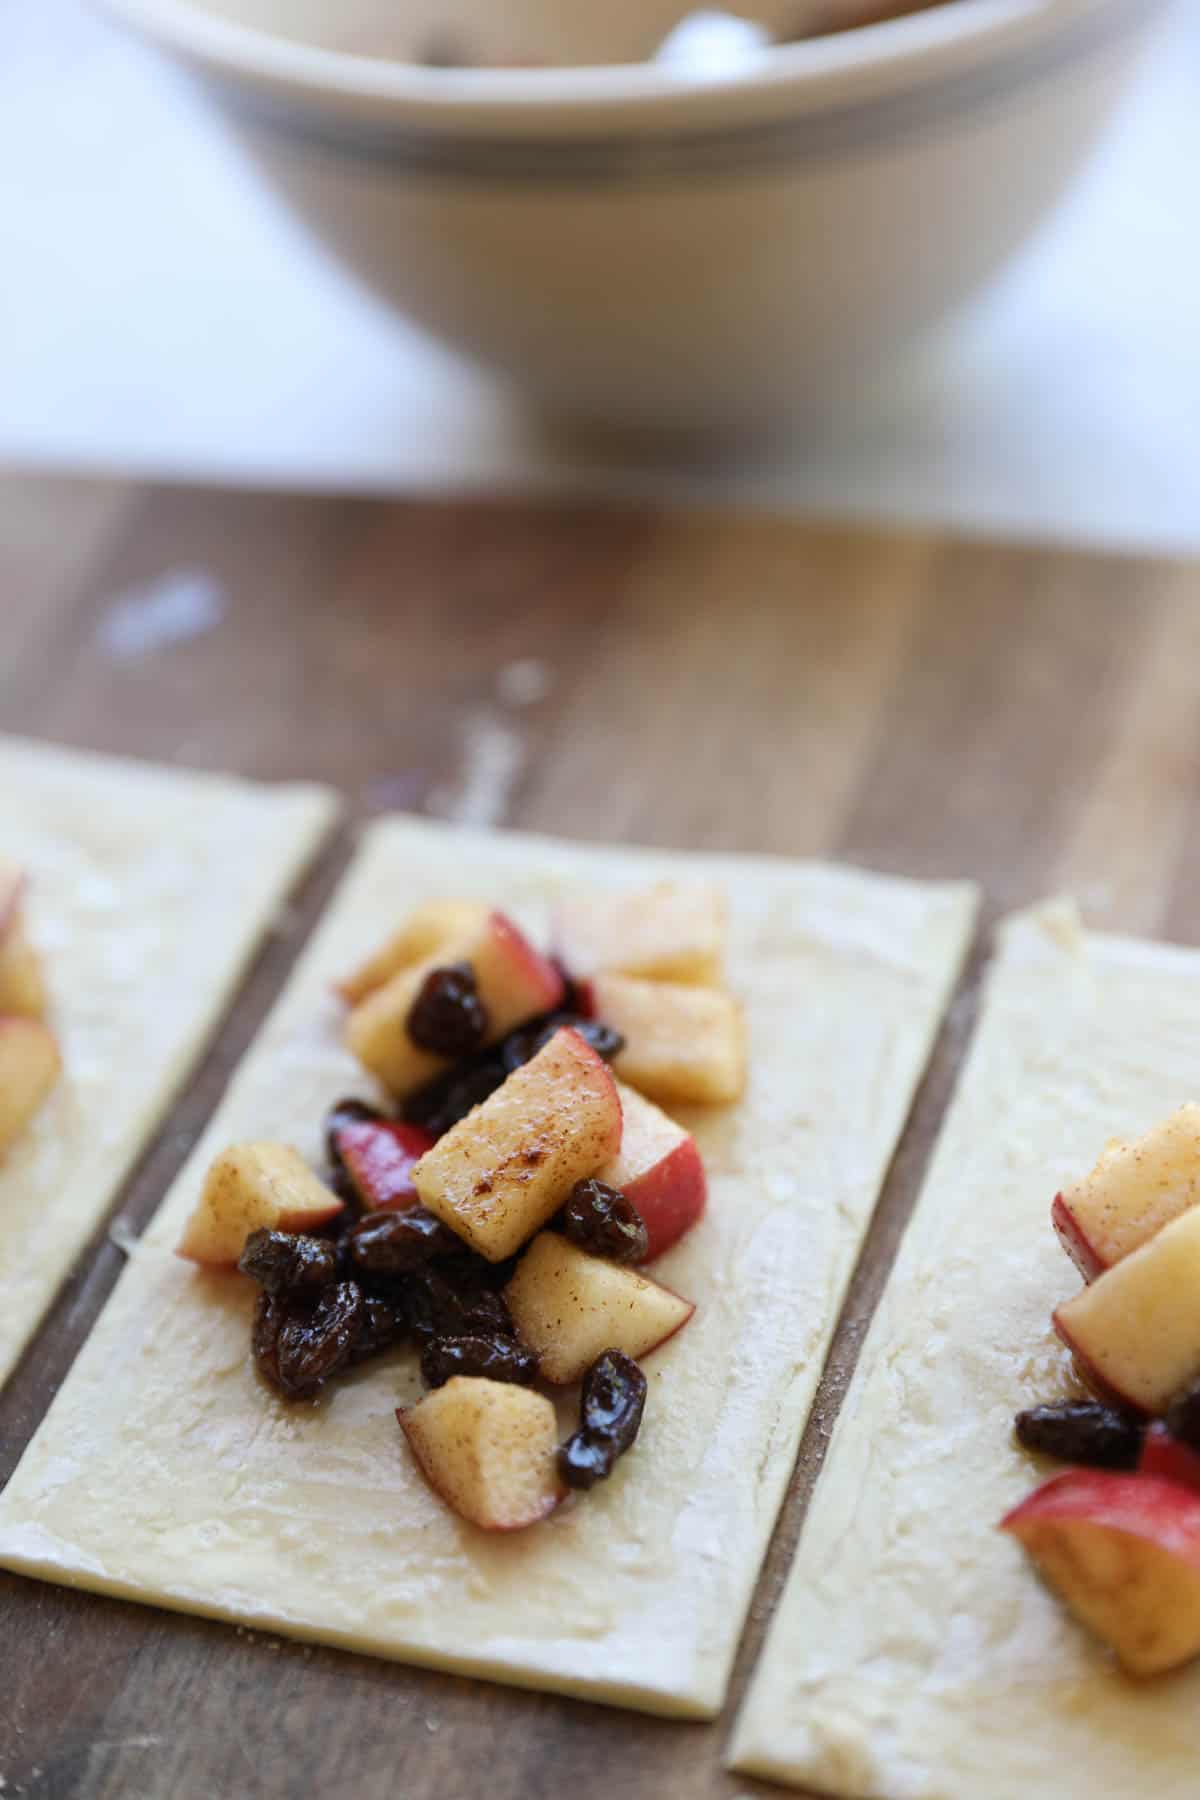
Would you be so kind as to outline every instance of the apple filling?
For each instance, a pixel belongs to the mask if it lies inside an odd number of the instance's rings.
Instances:
[[[1200,1654],[1200,1316],[1194,1302],[1200,1283],[1200,1106],[1189,1104],[1139,1139],[1111,1142],[1090,1174],[1061,1190],[1053,1202],[1051,1223],[1088,1285],[1056,1308],[1052,1324],[1096,1398],[1039,1406],[1016,1415],[1016,1436],[1023,1447],[1078,1466],[1038,1490],[1001,1521],[1073,1614],[1113,1649],[1125,1670],[1142,1676],[1165,1672]]]
[[[504,914],[466,901],[424,906],[338,988],[350,1006],[345,1040],[390,1098],[391,1110],[352,1098],[335,1103],[325,1122],[328,1169],[317,1174],[290,1145],[234,1144],[214,1160],[178,1252],[207,1267],[239,1270],[259,1285],[251,1332],[252,1360],[265,1383],[287,1401],[311,1400],[364,1361],[401,1346],[417,1347],[427,1396],[397,1415],[416,1462],[433,1488],[461,1517],[486,1530],[514,1530],[543,1518],[567,1496],[607,1478],[639,1433],[648,1389],[640,1363],[690,1322],[694,1305],[641,1271],[701,1219],[707,1198],[703,1164],[693,1136],[635,1086],[715,1101],[740,1093],[744,1064],[740,1010],[717,982],[723,959],[723,906],[716,897],[667,885],[621,899],[607,925],[601,903],[558,921],[560,950],[579,944],[579,970],[547,960]],[[578,1427],[560,1445],[550,1389],[580,1385]],[[634,1041],[600,1003],[605,980],[637,988],[637,1008],[626,1009]],[[609,1065],[625,1058],[627,1082]]]

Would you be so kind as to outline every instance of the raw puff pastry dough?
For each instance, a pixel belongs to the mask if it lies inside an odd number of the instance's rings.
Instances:
[[[377,826],[196,1153],[163,1206],[0,1503],[0,1562],[41,1575],[385,1655],[681,1714],[710,1715],[719,1708],[755,1574],[776,1514],[852,1263],[970,931],[975,893],[964,886],[927,886],[809,865],[604,850],[392,821]],[[723,882],[732,899],[732,982],[749,1003],[752,1085],[743,1105],[694,1117],[712,1183],[708,1217],[656,1270],[700,1305],[689,1328],[647,1362],[650,1395],[640,1444],[609,1483],[520,1537],[490,1538],[457,1520],[423,1484],[403,1443],[392,1409],[421,1391],[411,1352],[366,1365],[315,1406],[283,1404],[258,1385],[247,1355],[252,1286],[237,1275],[202,1274],[170,1254],[212,1155],[235,1138],[282,1136],[318,1160],[323,1112],[342,1092],[368,1090],[339,1038],[339,1011],[328,989],[415,901],[451,893],[491,898],[540,931],[548,901],[570,883],[629,883],[692,872]]]
[[[333,816],[334,799],[314,787],[269,787],[0,739],[0,850],[27,869],[29,932],[42,953],[51,999],[50,1021],[62,1043],[66,1068],[53,1095],[0,1165],[0,1383],[6,1378],[82,1246],[106,1211],[212,1026],[261,934]]]
[[[804,1532],[736,1733],[731,1760],[737,1769],[834,1793],[883,1800],[1131,1800],[1194,1800],[1200,1785],[1196,1732],[1200,1667],[1150,1684],[1128,1681],[1041,1585],[1014,1542],[994,1529],[1005,1511],[1054,1469],[1020,1452],[1011,1435],[1014,1411],[1079,1391],[1048,1321],[1054,1304],[1079,1289],[1079,1278],[1052,1233],[1049,1210],[1057,1185],[1091,1165],[1108,1137],[1141,1131],[1200,1091],[1200,953],[1081,932],[1071,909],[1058,906],[1016,919],[1005,929],[974,1045],[917,1208],[830,1444]]]

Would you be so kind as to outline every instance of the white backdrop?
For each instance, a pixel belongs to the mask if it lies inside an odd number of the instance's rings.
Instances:
[[[360,294],[262,191],[200,96],[164,63],[89,15],[76,0],[33,0],[7,10],[0,34],[0,460],[46,466],[102,467],[237,482],[377,489],[549,488],[735,500],[789,509],[956,524],[970,529],[1200,551],[1200,0],[1185,0],[1157,41],[1116,127],[1060,215],[981,305],[874,392],[831,436],[758,468],[648,469],[544,442],[512,401]]]

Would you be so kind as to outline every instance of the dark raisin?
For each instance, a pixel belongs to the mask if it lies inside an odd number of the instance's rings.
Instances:
[[[338,1272],[338,1254],[336,1246],[328,1240],[309,1235],[291,1234],[259,1228],[247,1238],[238,1265],[239,1269],[253,1278],[270,1294],[279,1294],[292,1291],[313,1291],[336,1281]]]
[[[559,1216],[562,1229],[571,1241],[591,1253],[621,1263],[635,1263],[645,1260],[649,1246],[648,1233],[642,1217],[623,1192],[594,1178],[589,1178],[576,1183]]]
[[[585,1375],[581,1394],[580,1429],[559,1448],[558,1463],[563,1480],[572,1487],[586,1489],[610,1474],[617,1459],[633,1445],[641,1424],[647,1392],[646,1378],[637,1364],[618,1350],[607,1350],[598,1357]]]
[[[624,1039],[614,1029],[600,1021],[584,1017],[577,1013],[560,1010],[540,1017],[510,1033],[499,1045],[499,1055],[507,1072],[511,1072],[533,1058],[561,1028],[570,1028],[577,1032],[604,1060],[611,1060],[624,1046]]]
[[[498,1047],[498,1054],[506,1072],[511,1073],[531,1060],[541,1046],[542,1041],[543,1021],[538,1019],[507,1034]]]
[[[1016,1414],[1015,1433],[1023,1447],[1068,1462],[1110,1469],[1130,1469],[1137,1466],[1145,1429],[1144,1423],[1114,1407],[1091,1401],[1071,1401],[1029,1409]]]
[[[515,1330],[505,1302],[499,1293],[458,1272],[453,1279],[440,1267],[428,1266],[413,1271],[404,1278],[403,1287],[406,1305],[414,1333],[419,1338],[491,1335],[515,1336]]]
[[[279,1332],[289,1315],[287,1301],[264,1290],[258,1294],[252,1323],[251,1340],[252,1354],[256,1365],[266,1381],[273,1387],[278,1388],[280,1384],[277,1353]]]
[[[572,1021],[572,1027],[590,1046],[600,1056],[606,1061],[611,1061],[625,1046],[625,1038],[612,1027],[600,1020],[579,1017]]]
[[[1165,1422],[1171,1434],[1194,1450],[1200,1451],[1200,1384],[1196,1384],[1175,1398],[1171,1403],[1165,1415]]]
[[[424,1379],[430,1387],[439,1387],[455,1376],[472,1376],[528,1385],[537,1377],[538,1357],[514,1339],[506,1336],[480,1335],[434,1338],[426,1344],[421,1357],[421,1368]]]
[[[437,1054],[457,1059],[468,1056],[481,1047],[488,1028],[488,1013],[479,995],[474,971],[469,963],[461,962],[434,969],[425,979],[407,1016],[406,1027],[413,1044]]]
[[[498,1263],[492,1263],[469,1252],[467,1256],[441,1265],[448,1278],[460,1284],[492,1289],[498,1292],[508,1285],[520,1260],[519,1256],[514,1256]]]
[[[489,1333],[515,1337],[516,1330],[502,1293],[485,1286],[458,1289],[457,1301],[469,1334]]]
[[[368,1214],[349,1229],[345,1241],[347,1253],[356,1271],[375,1276],[393,1276],[406,1273],[440,1256],[451,1255],[462,1249],[461,1242],[450,1229],[424,1208],[416,1207],[403,1211],[387,1211]]]
[[[349,1362],[359,1338],[365,1307],[365,1296],[354,1281],[343,1281],[323,1291],[309,1311],[292,1310],[278,1332],[275,1353],[280,1391],[290,1398],[304,1398],[316,1393],[323,1384]]]
[[[560,1474],[564,1482],[573,1489],[586,1490],[610,1475],[617,1458],[616,1448],[610,1441],[600,1438],[592,1438],[582,1430],[577,1432],[559,1447],[557,1460]]]
[[[508,1072],[498,1056],[490,1054],[440,1077],[409,1097],[404,1106],[404,1117],[407,1122],[420,1126],[436,1138],[443,1135],[501,1086]]]
[[[364,1293],[363,1316],[349,1362],[357,1364],[403,1341],[409,1334],[409,1324],[402,1300],[397,1297]]]
[[[643,1415],[647,1391],[646,1378],[637,1363],[619,1351],[610,1349],[600,1355],[585,1375],[581,1396],[581,1425],[588,1435],[605,1437],[615,1443],[619,1455],[629,1449],[637,1436]]]

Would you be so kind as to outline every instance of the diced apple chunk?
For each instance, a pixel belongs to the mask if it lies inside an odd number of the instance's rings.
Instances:
[[[408,1036],[407,1019],[426,976],[447,961],[465,961],[471,965],[488,1020],[487,1043],[495,1042],[531,1017],[554,1009],[562,999],[565,984],[559,971],[535,950],[506,915],[492,911],[473,938],[463,939],[396,974],[355,1007],[347,1022],[346,1043],[372,1075],[399,1098],[409,1095],[452,1066],[449,1059],[421,1048]]]
[[[624,1122],[620,1149],[616,1157],[599,1172],[599,1180],[623,1191],[642,1217],[648,1235],[647,1263],[666,1252],[702,1216],[706,1202],[706,1176],[695,1138],[652,1102],[619,1080],[617,1084]]]
[[[423,1205],[490,1261],[500,1261],[514,1253],[562,1206],[575,1182],[593,1174],[613,1157],[621,1141],[622,1119],[616,1085],[605,1063],[575,1031],[563,1028],[534,1057],[511,1074],[499,1088],[440,1139],[416,1164],[412,1178]]]
[[[343,1201],[311,1171],[297,1150],[288,1145],[264,1142],[233,1145],[216,1158],[209,1170],[200,1197],[183,1233],[177,1254],[204,1265],[235,1266],[251,1231],[262,1229],[299,1233],[319,1228],[343,1211]]]
[[[490,909],[481,902],[446,900],[425,903],[414,909],[403,924],[384,944],[338,985],[338,990],[350,1005],[356,1005],[402,970],[446,950],[447,946],[474,940],[485,925]]]
[[[738,1099],[745,1086],[746,1058],[743,1016],[737,1002],[726,992],[603,974],[589,985],[595,1014],[622,1034],[626,1043],[612,1064],[617,1075],[655,1101],[721,1104]]]
[[[1173,1397],[1200,1374],[1200,1210],[1191,1210],[1164,1227],[1143,1246],[1127,1255],[1054,1312],[1054,1327],[1075,1356],[1083,1377],[1100,1391],[1148,1414],[1162,1414]]]
[[[397,1418],[430,1488],[460,1516],[484,1530],[513,1531],[540,1521],[558,1505],[565,1492],[556,1470],[557,1424],[554,1406],[545,1396],[523,1387],[482,1378],[457,1376],[406,1409],[397,1409]]]
[[[1064,1188],[1054,1200],[1051,1219],[1062,1243],[1088,1281],[1149,1240],[1160,1229],[1200,1201],[1200,1104],[1188,1103],[1140,1137],[1108,1143],[1092,1171]]]
[[[61,1057],[55,1037],[41,1020],[17,1015],[0,1017],[0,1157],[12,1146],[44,1103],[61,1072]]]
[[[643,1357],[684,1327],[696,1309],[692,1303],[634,1270],[586,1253],[555,1232],[543,1232],[525,1253],[504,1293],[520,1339],[539,1354],[541,1375],[551,1384],[564,1385],[579,1381],[602,1351],[614,1348],[635,1359]]]
[[[1000,1525],[1019,1542],[1073,1614],[1114,1650],[1124,1667],[1134,1675],[1149,1676],[1175,1668],[1200,1653],[1200,1494],[1157,1476],[1076,1469],[1052,1480],[1007,1515]]]
[[[721,890],[702,884],[683,884],[665,881],[646,889],[615,895],[582,895],[563,902],[555,912],[552,934],[556,955],[575,979],[587,979],[605,971],[670,982],[718,986],[722,978],[726,906]]]

